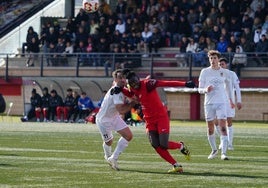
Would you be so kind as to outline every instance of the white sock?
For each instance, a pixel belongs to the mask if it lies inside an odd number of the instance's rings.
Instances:
[[[233,127],[231,126],[227,128],[228,140],[228,144],[229,146],[233,146]]]
[[[216,142],[215,135],[215,134],[211,134],[213,135],[208,135],[208,140],[212,150],[215,151],[213,150],[217,150]]]
[[[103,148],[106,160],[107,159],[112,155],[112,147],[107,145],[104,141],[103,144]]]
[[[215,126],[217,125],[214,126],[217,134],[218,135],[220,136],[221,134],[220,126],[219,125]]]
[[[129,142],[125,139],[126,138],[121,137],[118,142],[116,147],[111,157],[116,160],[117,160],[119,156],[124,150],[128,145]]]
[[[221,152],[222,154],[226,154],[228,143],[228,136],[223,136],[222,134],[220,138],[221,140],[221,144],[222,148],[221,146]]]

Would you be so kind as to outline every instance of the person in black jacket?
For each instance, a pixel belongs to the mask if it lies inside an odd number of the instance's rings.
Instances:
[[[40,52],[39,43],[39,39],[37,39],[34,37],[32,37],[31,41],[32,42],[28,44],[27,47],[27,51],[29,54],[29,55],[26,65],[27,67],[31,67],[35,65],[33,64],[37,61],[38,57],[38,53]]]
[[[41,110],[39,112],[40,116],[42,112],[43,116],[43,120],[44,122],[48,122],[49,118],[49,109],[50,97],[51,97],[49,93],[48,94],[48,89],[46,86],[43,90],[43,96],[41,97],[42,103]]]
[[[40,118],[37,118],[39,117],[35,115],[38,113],[36,113],[41,107],[42,102],[41,97],[36,91],[36,89],[33,89],[32,91],[32,95],[30,99],[31,104],[31,108],[27,114],[27,115],[21,118],[21,121],[24,122],[25,122],[35,117],[36,117],[36,121],[39,122],[40,122]]]
[[[25,51],[25,47],[27,47],[27,52],[29,48],[29,44],[30,46],[32,42],[32,38],[35,38],[36,41],[40,40],[39,39],[37,32],[35,32],[32,26],[30,26],[27,31],[26,40],[27,41],[22,44],[22,55],[24,55]]]
[[[161,33],[160,33],[158,28],[156,27],[153,28],[153,33],[151,39],[149,43],[149,52],[152,53],[152,49],[154,49],[154,52],[157,53],[159,48],[161,47],[161,37],[162,39]]]
[[[74,102],[75,99],[74,98],[72,95],[72,91],[74,91],[70,88],[68,89],[67,90],[67,96],[65,98],[64,105],[60,107],[57,108],[57,121],[60,122],[61,120],[61,114],[63,113],[64,122],[67,123],[69,121],[72,110],[73,110]]]
[[[80,97],[80,96],[77,91],[73,91],[72,94],[73,98],[74,98],[72,111],[70,113],[70,118],[73,114],[72,120],[71,118],[70,122],[71,123],[75,122],[79,113],[78,101]]]
[[[49,93],[51,94],[50,103],[50,117],[51,122],[53,122],[55,118],[57,112],[57,108],[61,108],[63,105],[63,101],[62,97],[58,95],[56,90],[54,89]]]

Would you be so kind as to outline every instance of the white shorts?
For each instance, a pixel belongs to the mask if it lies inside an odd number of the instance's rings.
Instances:
[[[227,107],[227,117],[229,117],[234,118],[235,116],[235,108],[231,108],[231,106],[228,102]]]
[[[125,123],[125,121],[119,116],[115,116],[117,117],[113,118],[109,121],[105,121],[105,122],[98,119],[96,121],[96,125],[97,125],[100,132],[102,136],[103,141],[106,142],[107,142],[113,139],[113,136],[112,131],[119,131],[129,126]]]
[[[226,119],[227,117],[226,103],[219,103],[217,104],[207,104],[204,106],[205,116],[206,121],[213,121],[217,116],[217,119]]]

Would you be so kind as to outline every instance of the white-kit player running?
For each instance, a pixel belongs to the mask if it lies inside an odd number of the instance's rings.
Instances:
[[[215,158],[218,152],[216,142],[214,131],[214,120],[217,116],[218,120],[218,123],[220,127],[221,131],[221,144],[222,142],[221,159],[224,160],[229,160],[226,154],[227,150],[228,141],[226,127],[227,110],[226,98],[228,97],[231,106],[233,107],[233,101],[231,93],[231,86],[230,81],[228,77],[229,75],[229,71],[220,67],[219,62],[220,53],[215,50],[210,50],[208,53],[209,63],[210,61],[210,66],[202,69],[199,78],[199,93],[205,93],[204,106],[205,118],[208,128],[208,140],[211,147],[212,151],[208,157],[209,160]]]
[[[123,88],[125,84],[125,80],[122,74],[122,70],[115,70],[112,75],[114,80],[113,86],[109,90],[106,94],[104,98],[99,111],[96,117],[96,123],[101,134],[102,138],[104,142],[103,143],[104,157],[114,170],[119,170],[117,162],[119,156],[124,150],[127,147],[133,136],[131,130],[122,118],[120,114],[124,114],[129,111],[136,104],[133,100],[129,103],[126,103],[125,96],[121,93],[122,86]],[[121,136],[113,153],[112,151],[113,135],[112,131],[115,131],[121,135]]]
[[[242,103],[240,85],[239,87],[240,82],[238,77],[234,71],[230,71],[229,69],[229,75],[231,83],[232,94],[233,99],[235,99],[237,109],[240,110],[242,107]],[[235,108],[231,108],[231,106],[229,105],[227,105],[227,126],[228,144],[228,150],[234,150],[233,145],[233,131],[232,120],[235,116]],[[226,58],[220,58],[219,60],[219,64],[221,68],[228,69],[227,60]],[[220,133],[219,125],[215,124],[216,126],[217,132]],[[220,143],[219,149],[221,149],[221,145]],[[226,102],[229,103],[229,101]]]

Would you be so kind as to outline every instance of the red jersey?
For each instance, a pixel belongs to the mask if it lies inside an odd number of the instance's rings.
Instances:
[[[160,98],[156,89],[158,87],[172,87],[185,86],[185,82],[183,81],[167,81],[150,79],[140,80],[140,87],[139,89],[135,89],[131,88],[130,90],[124,89],[123,92],[126,96],[131,97],[135,95],[139,100],[140,103],[142,107],[142,111],[144,115],[144,118],[147,122],[151,120],[155,120],[164,116],[165,118],[167,115],[167,111],[162,102]]]

